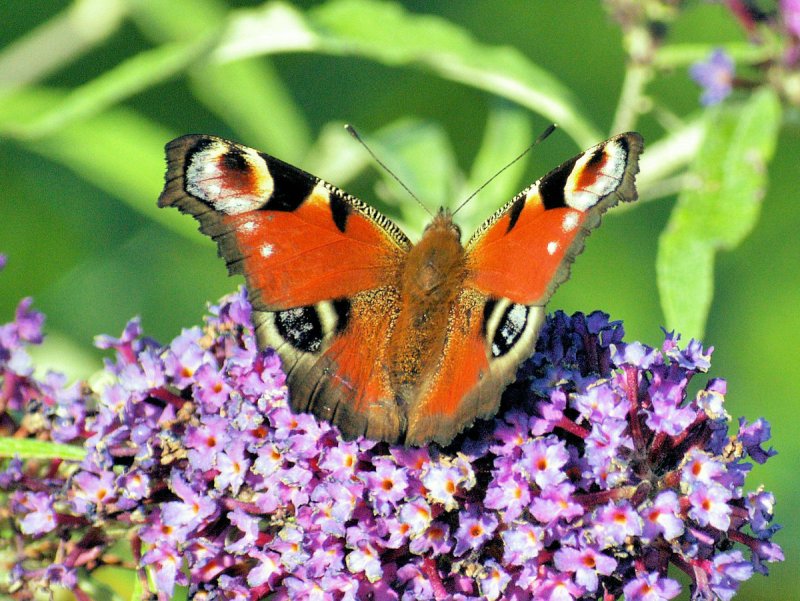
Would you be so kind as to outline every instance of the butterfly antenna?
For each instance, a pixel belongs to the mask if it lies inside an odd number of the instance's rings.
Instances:
[[[421,206],[429,215],[433,216],[433,214],[411,190],[400,179],[385,163],[380,160],[377,156],[364,141],[352,125],[346,123],[345,129],[354,139],[360,143],[363,147],[380,166]]]
[[[555,124],[550,124],[525,150],[503,167],[478,188],[455,209],[452,214],[454,215],[489,184],[508,168],[521,159],[537,145],[545,139],[556,129],[557,125]]]

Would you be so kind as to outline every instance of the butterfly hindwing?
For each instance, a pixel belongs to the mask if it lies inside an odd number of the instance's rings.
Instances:
[[[464,289],[453,307],[447,342],[435,375],[426,385],[409,415],[408,430],[405,438],[406,444],[421,444],[425,441],[433,440],[441,444],[448,444],[455,435],[478,418],[488,418],[496,413],[503,390],[513,380],[517,366],[531,354],[544,314],[544,307],[517,305],[505,299],[498,301],[471,290]]]
[[[282,358],[289,385],[291,407],[298,412],[308,412],[337,425],[348,440],[362,435],[379,440],[398,441],[405,428],[405,416],[397,409],[388,376],[382,365],[386,362],[388,338],[386,334],[397,314],[396,289],[387,288],[358,293],[349,299],[341,299],[283,312],[267,312],[255,311],[253,316],[259,347],[276,349]],[[308,341],[312,343],[301,348],[285,334],[293,328],[297,331],[320,331],[319,342],[309,336]],[[310,327],[302,324],[322,323],[327,325]]]

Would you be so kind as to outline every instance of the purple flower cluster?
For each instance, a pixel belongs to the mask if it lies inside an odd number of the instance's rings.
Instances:
[[[551,316],[543,328],[536,354],[521,367],[519,380],[507,391],[498,418],[475,425],[448,447],[404,448],[365,440],[343,441],[332,426],[291,412],[278,356],[256,349],[246,295],[240,291],[213,308],[203,327],[186,330],[165,348],[142,337],[138,321],[130,322],[120,338],[98,337],[97,345],[117,352],[106,364],[103,388],[93,392],[64,387],[59,379],[33,380],[23,345],[40,341],[41,317],[23,300],[14,322],[0,329],[0,415],[6,432],[82,442],[89,453],[81,463],[11,459],[0,465],[0,495],[9,497],[11,513],[0,513],[0,527],[14,532],[13,541],[0,541],[0,557],[17,556],[0,591],[21,598],[37,586],[57,584],[72,589],[80,599],[89,599],[76,579],[79,567],[90,571],[107,562],[112,532],[129,531],[133,561],[144,589],[152,582],[160,599],[171,598],[176,586],[187,586],[193,599],[543,599],[619,599],[650,601],[676,598],[682,587],[666,573],[671,565],[688,574],[695,599],[731,599],[740,583],[783,555],[771,540],[774,497],[763,490],[743,492],[750,460],[761,464],[775,452],[763,449],[770,429],[764,421],[740,422],[738,435],[728,434],[724,380],[712,379],[695,395],[686,391],[691,379],[709,369],[710,353],[693,340],[684,349],[670,333],[659,350],[623,341],[622,326],[601,313]],[[37,431],[25,424],[38,415]]]

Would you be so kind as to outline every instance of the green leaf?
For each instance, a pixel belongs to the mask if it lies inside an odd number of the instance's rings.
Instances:
[[[136,573],[132,570],[115,566],[102,566],[90,573],[83,571],[79,572],[79,581],[81,590],[93,601],[124,601],[130,588],[125,581],[134,577]],[[126,593],[124,597],[119,591],[120,588],[124,588]]]
[[[615,207],[614,211],[623,211],[632,209],[641,202],[646,202],[664,195],[659,190],[670,177],[683,172],[696,155],[705,133],[706,117],[702,115],[678,127],[672,128],[669,133],[651,144],[645,141],[646,152],[642,156],[640,163],[640,171],[636,179],[636,186],[639,193],[639,203],[623,203]]]
[[[372,160],[370,156],[361,148],[344,128],[344,123],[336,121],[325,124],[321,129],[318,137],[307,153],[303,163],[303,168],[338,186],[343,186],[353,179],[369,165]]]
[[[146,593],[144,585],[141,580],[138,576],[134,579],[130,597],[130,601],[141,601],[141,599],[145,598],[145,593]]]
[[[296,104],[279,74],[263,57],[223,63],[198,60],[188,71],[193,95],[230,126],[240,139],[255,147],[264,148],[290,162],[298,162],[311,142],[310,129],[301,110]],[[134,4],[133,16],[145,34],[159,42],[202,38],[216,34],[225,23],[229,9],[225,3],[212,0],[141,0]]]
[[[164,211],[157,208],[156,200],[161,189],[165,168],[163,145],[176,135],[135,112],[124,108],[116,108],[94,116],[75,121],[43,138],[16,140],[29,150],[66,166],[80,176],[147,217],[197,242],[212,243],[204,237],[197,236],[196,225],[173,211]],[[28,115],[59,103],[64,96],[51,90],[29,88],[0,101],[0,136],[13,134],[14,115]]]
[[[690,171],[690,177],[697,182],[696,186],[685,188],[659,241],[657,264],[658,285],[668,327],[693,337],[702,337],[713,295],[713,271],[715,255],[720,249],[732,249],[744,239],[754,226],[759,216],[767,179],[766,166],[773,154],[781,120],[781,104],[773,91],[763,88],[742,104],[720,107],[707,113],[705,135]]]
[[[127,8],[126,0],[75,0],[65,9],[26,33],[0,50],[0,95],[4,95],[39,81],[65,67],[90,50],[101,44],[119,28],[123,21]],[[43,12],[47,9],[39,8]]]
[[[132,2],[128,1],[131,18],[136,23],[143,34],[153,41],[165,42],[170,41],[191,41],[207,35],[214,30],[218,30],[224,23],[229,10],[226,2],[218,0],[171,0],[167,2],[160,0],[136,0]]]
[[[252,146],[269,149],[270,153],[290,162],[298,162],[310,144],[311,136],[310,129],[301,111],[292,98],[279,75],[268,61],[258,58],[223,64],[203,64],[190,71],[193,95],[203,103],[236,131],[238,135]]]
[[[130,97],[185,70],[189,64],[193,63],[210,48],[210,43],[207,39],[199,42],[170,44],[153,49],[144,51],[112,68],[93,80],[75,89],[43,115],[36,119],[31,123],[10,126],[6,134],[19,138],[41,138],[57,131],[74,121],[93,116]]]
[[[298,160],[310,141],[309,128],[278,75],[265,60],[245,60],[224,64],[212,64],[202,59],[213,46],[226,15],[223,5],[204,1],[205,10],[198,11],[194,3],[186,4],[183,12],[176,12],[174,3],[142,3],[136,7],[135,16],[148,27],[152,36],[167,41],[162,46],[142,52],[126,60],[94,79],[74,89],[48,111],[31,122],[17,122],[10,124],[6,134],[18,138],[41,138],[57,131],[73,121],[91,117],[141,92],[181,73],[189,72],[196,96],[254,145],[262,145],[289,160]],[[190,38],[183,32],[187,11],[193,14],[193,34]]]
[[[520,183],[527,167],[526,157],[514,163],[498,173],[510,161],[531,143],[532,137],[531,119],[527,112],[517,106],[504,101],[499,101],[491,104],[480,147],[474,161],[467,180],[454,204],[451,208],[455,209],[470,195],[496,175],[498,176],[476,196],[467,203],[457,216],[464,232],[470,233],[476,230],[483,220],[508,201],[524,187],[527,183]]]
[[[6,437],[0,437],[0,457],[12,457],[16,455],[23,459],[58,459],[82,461],[86,454],[86,450],[82,447],[32,439],[21,439]]]
[[[136,570],[120,565],[101,565],[85,574],[81,581],[82,588],[88,593],[93,601],[105,600],[110,601],[124,601],[128,599],[139,601],[148,597],[144,593],[144,589],[138,577]],[[115,554],[119,553],[125,556],[131,556],[125,558],[129,565],[135,561],[128,546],[118,545],[119,549],[113,548],[109,554]],[[114,535],[109,531],[110,536]]]
[[[603,136],[585,116],[577,100],[559,80],[513,48],[488,46],[477,42],[463,29],[443,19],[427,15],[413,15],[396,4],[371,0],[334,0],[303,14],[284,3],[272,2],[257,10],[242,11],[232,22],[213,58],[225,62],[252,56],[285,52],[316,52],[369,58],[391,66],[408,66],[427,69],[444,78],[501,96],[537,112],[558,124],[583,148],[597,142]]]

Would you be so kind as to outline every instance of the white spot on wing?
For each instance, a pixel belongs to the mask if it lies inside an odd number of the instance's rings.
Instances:
[[[254,230],[256,226],[255,222],[251,221],[246,221],[239,226],[239,229],[244,232],[251,232]]]
[[[271,256],[274,252],[274,248],[273,245],[267,243],[262,245],[259,250],[262,257],[267,258]]]
[[[547,244],[547,250],[548,254],[553,255],[557,250],[559,245],[557,241],[552,241]]]
[[[562,229],[565,233],[574,230],[577,226],[579,222],[579,215],[574,212],[568,212],[564,217],[562,223]]]

